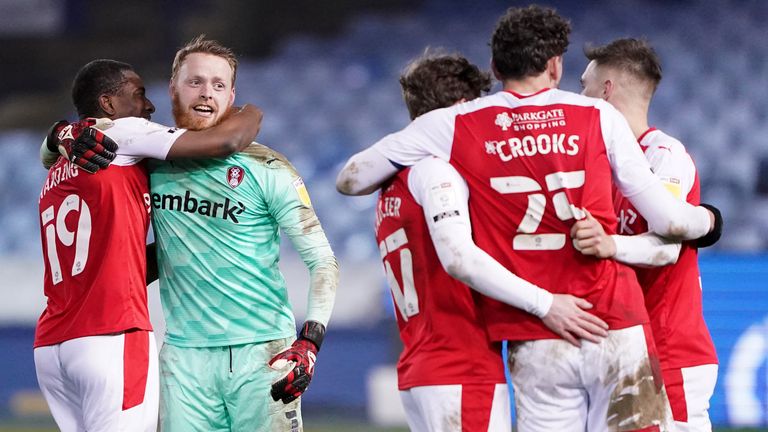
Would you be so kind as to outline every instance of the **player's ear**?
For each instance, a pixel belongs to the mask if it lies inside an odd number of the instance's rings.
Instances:
[[[613,80],[608,79],[604,81],[603,87],[603,91],[601,96],[602,98],[603,99],[607,101],[613,94],[615,90],[615,84]]]
[[[233,86],[231,93],[228,103],[229,108],[230,107],[233,106],[235,98],[236,92],[235,88]]]
[[[116,114],[116,110],[113,106],[110,95],[103,94],[98,97],[98,102],[100,110],[105,113],[107,117],[111,117]]]
[[[554,87],[558,86],[562,76],[562,70],[563,72],[562,63],[562,56],[554,56],[547,61],[546,70],[548,76],[553,83],[554,81]]]

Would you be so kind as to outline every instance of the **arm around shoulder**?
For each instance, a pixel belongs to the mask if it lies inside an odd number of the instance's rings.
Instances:
[[[244,149],[253,142],[260,129],[263,114],[261,110],[251,105],[247,104],[230,115],[219,124],[210,128],[198,131],[188,131],[179,137],[168,152],[167,159],[191,158],[225,158]]]
[[[336,188],[341,194],[354,196],[369,195],[378,189],[383,182],[393,175],[397,173],[398,169],[390,161],[374,148],[368,148],[352,156],[339,173],[336,180]]]

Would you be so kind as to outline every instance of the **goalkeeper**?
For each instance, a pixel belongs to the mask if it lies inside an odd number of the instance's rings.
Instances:
[[[150,166],[152,217],[157,245],[161,298],[166,322],[165,343],[160,354],[160,428],[165,431],[299,431],[303,428],[300,410],[300,397],[312,378],[316,356],[321,346],[333,304],[338,277],[338,265],[313,209],[303,181],[284,156],[256,142],[242,152],[223,160],[184,160],[171,163],[157,162]],[[170,86],[175,126],[190,130],[206,129],[220,122],[234,102],[237,60],[229,49],[200,36],[178,51],[173,66]],[[310,271],[307,318],[297,340],[295,322],[283,277],[279,270],[279,230],[284,230]],[[93,154],[70,154],[71,159],[86,159]]]

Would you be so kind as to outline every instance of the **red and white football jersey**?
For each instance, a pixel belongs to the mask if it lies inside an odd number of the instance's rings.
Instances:
[[[526,280],[553,293],[565,293],[584,298],[595,306],[590,311],[607,322],[613,330],[648,323],[641,289],[631,268],[611,260],[599,260],[583,255],[575,249],[569,235],[573,223],[584,215],[580,209],[585,208],[613,234],[616,226],[612,189],[612,167],[618,167],[615,179],[628,196],[641,192],[655,182],[623,116],[605,101],[555,89],[546,89],[528,96],[505,91],[425,114],[401,131],[386,137],[373,146],[382,154],[395,163],[410,165],[430,154],[449,161],[466,180],[470,190],[470,214],[476,243],[509,270]],[[482,314],[492,340],[523,340],[560,338],[535,316],[487,297],[481,297]]]
[[[476,306],[470,288],[448,275],[443,269],[432,242],[423,209],[414,197],[418,193],[411,188],[424,188],[408,180],[413,171],[407,168],[394,177],[382,188],[377,205],[376,235],[395,306],[403,349],[397,365],[399,389],[404,390],[417,386],[463,384],[503,383],[504,379],[500,348],[490,343],[485,332],[482,315]]]
[[[44,263],[44,292],[48,300],[37,326],[34,347],[56,344],[74,338],[120,332],[134,328],[151,331],[147,305],[146,276],[146,239],[149,222],[150,200],[147,169],[141,161],[144,157],[165,158],[171,146],[184,130],[171,129],[139,118],[118,119],[105,133],[119,143],[118,156],[109,168],[92,175],[79,170],[77,166],[61,157],[50,169],[40,196],[39,205]]]
[[[662,368],[679,368],[718,363],[715,348],[703,317],[701,285],[696,248],[684,241],[677,263],[668,266],[651,268],[635,268],[645,295],[645,301]],[[640,137],[639,142],[654,172],[673,195],[694,205],[700,204],[700,187],[699,180],[693,161],[679,141],[652,127]],[[625,235],[641,234],[648,231],[647,223],[632,205],[620,192],[616,191],[615,202],[619,220],[618,234]]]

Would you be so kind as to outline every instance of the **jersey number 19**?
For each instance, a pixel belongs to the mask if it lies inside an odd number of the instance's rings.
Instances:
[[[50,206],[41,213],[42,226],[45,233],[46,248],[52,279],[54,285],[60,283],[63,279],[56,243],[56,237],[65,247],[71,247],[75,242],[75,254],[71,271],[71,277],[83,272],[87,263],[91,231],[91,213],[88,204],[76,194],[69,194],[55,212],[54,206]],[[66,225],[66,216],[73,211],[80,211],[76,231],[70,231]]]

